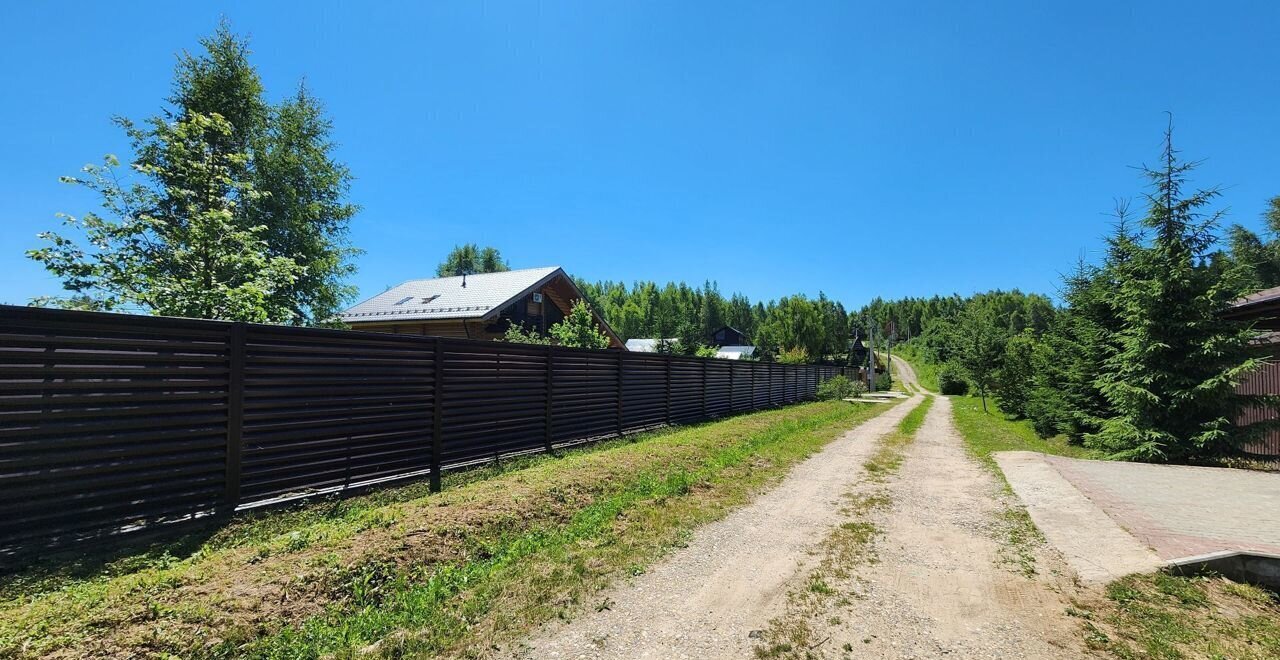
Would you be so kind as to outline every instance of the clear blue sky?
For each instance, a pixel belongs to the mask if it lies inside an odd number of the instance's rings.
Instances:
[[[175,51],[194,48],[223,15],[252,40],[254,58],[274,99],[288,94],[301,78],[328,104],[344,160],[357,177],[350,196],[364,208],[353,224],[353,242],[365,250],[356,282],[365,295],[406,279],[427,276],[451,246],[468,240],[498,246],[516,268],[558,263],[587,279],[719,281],[722,290],[763,298],[821,290],[855,308],[871,298],[1009,288],[1050,292],[1078,255],[1095,256],[1113,198],[1141,192],[1133,166],[1156,156],[1167,109],[1175,114],[1177,142],[1187,156],[1207,159],[1198,181],[1225,185],[1230,220],[1256,227],[1266,198],[1280,193],[1280,4],[1272,2],[938,2],[797,3],[294,3],[7,3],[0,11],[0,60],[4,73],[0,128],[0,301],[15,303],[58,291],[58,283],[22,254],[61,211],[76,214],[94,208],[94,199],[56,180],[106,153],[128,153],[109,117],[154,115],[169,89]]]

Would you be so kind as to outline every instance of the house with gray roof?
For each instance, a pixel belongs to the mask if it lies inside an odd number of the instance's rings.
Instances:
[[[359,330],[487,340],[500,339],[513,323],[545,335],[548,329],[567,315],[574,302],[585,297],[561,267],[547,267],[407,281],[359,303],[342,313],[340,318],[353,329]],[[624,343],[597,313],[596,321],[609,339],[611,348],[624,349]]]

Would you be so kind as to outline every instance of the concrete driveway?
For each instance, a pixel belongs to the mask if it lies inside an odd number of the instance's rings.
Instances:
[[[1027,452],[1000,452],[995,457],[1013,489],[1025,503],[1032,518],[1051,544],[1057,547],[1086,582],[1108,581],[1123,575],[1218,552],[1239,551],[1280,555],[1280,474],[1234,469],[1159,465],[1073,459]]]

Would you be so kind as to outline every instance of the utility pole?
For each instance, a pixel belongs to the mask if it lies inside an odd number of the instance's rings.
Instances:
[[[890,387],[892,387],[893,380],[892,373],[892,344],[896,337],[896,322],[890,321],[888,332],[886,336],[887,357],[887,362],[886,367],[889,378]]]
[[[874,323],[868,323],[868,347],[867,358],[868,362],[867,377],[867,392],[875,392],[875,374],[874,367],[875,363],[874,354]]]

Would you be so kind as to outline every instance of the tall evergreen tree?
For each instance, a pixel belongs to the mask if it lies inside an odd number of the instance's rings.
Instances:
[[[1187,178],[1197,163],[1180,160],[1174,148],[1171,129],[1166,132],[1159,167],[1143,169],[1152,189],[1146,195],[1147,212],[1141,224],[1151,231],[1150,244],[1128,248],[1132,255],[1124,264],[1109,264],[1118,284],[1111,302],[1120,326],[1114,335],[1115,347],[1096,382],[1114,413],[1086,441],[1118,457],[1148,460],[1180,460],[1225,454],[1243,438],[1245,432],[1234,425],[1235,414],[1258,399],[1234,392],[1238,382],[1261,364],[1247,346],[1254,333],[1247,327],[1220,318],[1220,314],[1245,288],[1240,269],[1232,267],[1221,273],[1208,264],[1220,215],[1205,210],[1220,193],[1215,187],[1186,193]]]
[[[300,84],[295,96],[272,109],[266,133],[259,138],[254,167],[255,183],[262,196],[248,208],[248,224],[265,228],[264,235],[270,256],[289,256],[306,267],[292,284],[276,292],[273,303],[292,310],[291,322],[297,325],[325,324],[336,316],[358,290],[347,282],[356,270],[352,260],[360,251],[350,246],[347,227],[359,208],[346,200],[351,177],[349,170],[335,159],[332,152],[335,147],[330,138],[332,126],[319,101]]]
[[[242,227],[262,227],[269,257],[288,257],[304,267],[293,282],[275,292],[269,304],[278,311],[271,320],[299,325],[328,324],[357,291],[345,281],[356,271],[351,259],[359,253],[348,242],[348,226],[359,208],[346,200],[352,175],[333,155],[332,126],[320,102],[301,85],[293,96],[275,107],[266,101],[261,79],[249,59],[248,41],[237,36],[224,19],[213,35],[200,41],[204,52],[182,54],[176,70],[169,115],[220,114],[232,125],[230,135],[209,145],[216,151],[247,153],[249,157],[236,177],[250,181],[260,194],[253,203],[238,208],[236,223]]]

